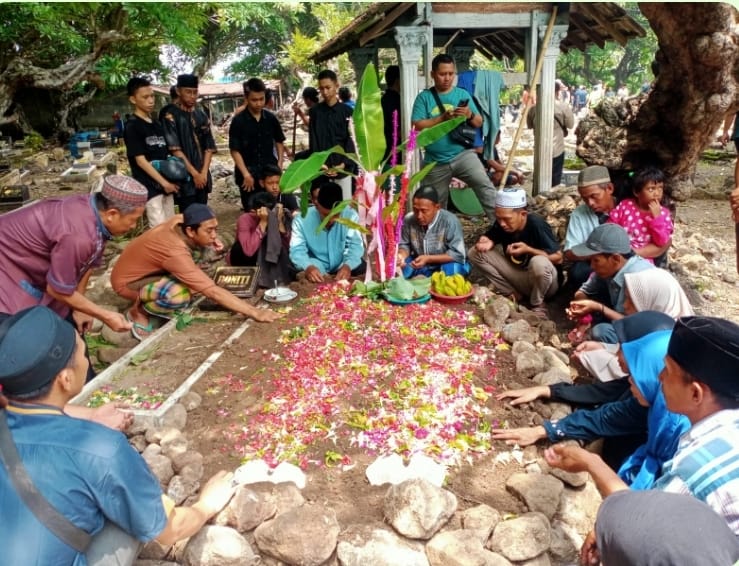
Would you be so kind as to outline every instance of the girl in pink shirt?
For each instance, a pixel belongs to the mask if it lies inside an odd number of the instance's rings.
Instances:
[[[636,174],[633,181],[633,190],[634,198],[624,198],[610,214],[609,221],[622,226],[630,236],[631,246],[637,254],[653,263],[655,259],[664,253],[663,247],[670,244],[674,227],[670,212],[663,204],[665,175],[661,170],[653,167],[647,167]]]

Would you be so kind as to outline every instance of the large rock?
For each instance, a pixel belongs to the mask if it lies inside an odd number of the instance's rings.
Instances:
[[[450,519],[457,509],[457,499],[452,493],[437,487],[422,479],[412,479],[389,488],[384,499],[384,515],[388,522],[401,534],[409,538],[428,540]]]
[[[142,456],[152,472],[158,479],[163,490],[165,490],[169,482],[174,475],[174,471],[172,467],[171,460],[162,454],[147,454],[145,450]]]
[[[214,519],[214,524],[231,526],[240,532],[251,531],[265,521],[275,516],[277,509],[274,499],[264,493],[258,493],[246,486],[240,486],[229,503]]]
[[[515,473],[510,476],[506,482],[506,488],[522,500],[530,511],[543,513],[549,520],[553,517],[559,506],[561,495],[564,489],[563,483],[553,476],[535,473]]]
[[[584,538],[577,533],[573,528],[558,520],[554,520],[551,524],[551,544],[548,552],[557,560],[564,563],[571,563],[576,561]]]
[[[187,411],[183,405],[178,403],[172,406],[162,418],[162,426],[173,427],[183,431],[187,422]]]
[[[181,432],[180,434],[167,439],[163,439],[159,442],[162,449],[162,454],[172,459],[177,456],[185,454],[188,448],[188,441]]]
[[[159,444],[163,441],[171,440],[177,438],[183,437],[182,433],[179,429],[171,427],[151,427],[146,432],[145,437],[147,442]]]
[[[549,548],[551,541],[550,525],[548,519],[542,513],[528,513],[519,517],[499,523],[496,527],[488,546],[492,551],[500,553],[511,561],[521,561],[533,559],[543,553]]]
[[[569,361],[566,355],[559,350],[550,346],[544,346],[539,351],[540,355],[543,357],[545,366],[548,368],[556,368],[561,370],[561,371],[569,373]]]
[[[183,405],[187,411],[191,411],[199,407],[202,403],[202,399],[200,395],[194,392],[190,391],[184,395],[178,402]]]
[[[517,358],[522,352],[536,352],[537,350],[536,346],[532,343],[523,341],[519,341],[512,344],[511,351],[512,357]]]
[[[542,554],[532,559],[516,563],[516,566],[551,566],[551,562],[547,553],[542,553]]]
[[[115,362],[125,355],[130,349],[119,347],[100,347],[97,351],[97,357],[99,361],[107,364],[111,364]]]
[[[544,460],[543,462],[546,467],[541,468],[546,472],[557,478],[570,487],[578,488],[584,486],[590,475],[586,472],[568,472],[559,468],[549,467]]]
[[[537,333],[526,320],[518,320],[517,321],[505,324],[502,330],[502,336],[505,341],[512,344],[518,341],[524,341],[532,343],[536,342],[538,337]]]
[[[516,367],[516,373],[519,378],[531,378],[544,371],[545,367],[543,357],[538,352],[532,351],[524,351],[519,354],[515,361]]]
[[[227,527],[206,525],[190,540],[185,549],[183,558],[185,566],[256,566],[260,564],[260,557],[255,553],[246,539],[235,530]]]
[[[426,553],[430,566],[502,566],[509,563],[504,558],[484,548],[475,532],[464,530],[439,532],[426,545]]]
[[[101,334],[102,338],[109,343],[115,346],[123,348],[130,349],[139,344],[138,340],[133,337],[130,331],[116,332],[103,323]]]
[[[196,493],[200,487],[200,483],[197,481],[190,481],[185,479],[178,475],[174,475],[168,483],[167,491],[167,495],[174,501],[176,505],[181,505],[187,498]]]
[[[560,368],[552,368],[537,374],[532,379],[536,384],[543,385],[553,385],[559,383],[572,383],[572,379],[569,370],[565,371]]]
[[[299,489],[292,482],[284,482],[276,484],[269,482],[257,482],[259,483],[249,484],[249,488],[254,492],[263,496],[265,500],[274,502],[276,509],[276,514],[278,515],[302,506],[306,502]]]
[[[340,528],[333,510],[315,506],[304,505],[304,506],[291,510],[263,523],[254,530],[255,541],[260,551],[289,564],[305,566],[319,566],[329,558],[336,548],[338,535]]]
[[[491,303],[486,306],[483,312],[483,319],[486,324],[491,327],[494,331],[499,332],[502,330],[504,325],[510,314],[510,304],[508,300],[502,297],[498,296],[491,301]]]
[[[183,453],[174,455],[171,457],[174,470],[178,473],[185,467],[195,465],[200,465],[202,468],[203,462],[203,456],[198,452],[193,450],[189,450]]]
[[[405,566],[429,566],[429,562],[426,556],[423,544],[402,538],[379,523],[379,525],[352,525],[340,533],[337,548],[337,555],[340,566],[396,566],[401,564]]]
[[[557,513],[557,517],[563,522],[573,527],[579,533],[584,536],[591,530],[594,524],[598,509],[602,500],[601,496],[592,482],[588,481],[583,488],[577,490],[569,489],[564,490],[560,502],[560,506]]]
[[[499,511],[488,505],[483,504],[470,508],[461,513],[461,524],[463,528],[477,533],[482,543],[485,544],[501,519],[501,515]]]

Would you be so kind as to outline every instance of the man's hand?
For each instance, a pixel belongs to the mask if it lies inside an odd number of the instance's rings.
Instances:
[[[649,210],[653,217],[656,218],[661,214],[661,206],[659,201],[657,200],[651,200],[648,205]]]
[[[324,277],[320,271],[316,266],[310,265],[305,270],[305,275],[307,280],[313,283],[320,283],[324,281]]]
[[[506,253],[512,256],[517,256],[531,253],[531,248],[526,244],[522,242],[516,242],[509,245],[506,249]]]
[[[103,405],[94,409],[90,416],[90,420],[108,427],[115,430],[124,431],[133,423],[133,414],[120,410],[128,407],[125,403],[115,402],[111,402]]]
[[[124,315],[120,313],[111,311],[104,311],[106,312],[105,316],[100,319],[115,332],[122,332],[130,330],[133,326],[132,323],[127,321]]]
[[[531,402],[540,398],[549,398],[551,394],[549,386],[543,385],[525,388],[509,390],[499,394],[496,397],[497,400],[510,399],[512,400],[508,403],[513,406]]]
[[[179,186],[175,184],[168,181],[165,181],[165,183],[161,185],[163,190],[165,194],[169,194],[178,193],[179,191]]]
[[[572,300],[566,310],[567,317],[571,320],[575,320],[591,312],[596,312],[601,311],[601,304],[589,299]]]
[[[207,185],[207,172],[205,175],[201,172],[197,172],[192,175],[195,186],[198,189],[204,189]]]
[[[545,459],[550,466],[562,469],[569,472],[589,472],[589,464],[593,455],[586,450],[578,446],[556,444],[545,450],[544,455]]]
[[[479,252],[487,252],[493,248],[493,241],[486,236],[481,236],[478,241],[475,245],[475,249]]]
[[[247,192],[251,192],[254,188],[254,179],[252,175],[251,175],[248,170],[243,174],[244,179],[241,186],[242,190]]]
[[[529,427],[509,429],[492,429],[492,438],[496,440],[504,440],[507,444],[512,445],[516,444],[523,447],[533,444],[542,439],[546,438],[546,431],[543,426],[537,426],[533,427]]]
[[[221,253],[224,249],[224,245],[222,241],[218,238],[217,237],[212,245],[212,247],[216,253]]]
[[[595,531],[590,531],[582,545],[580,552],[580,562],[582,566],[597,566],[600,562],[600,556],[596,544],[596,536]]]
[[[232,485],[233,473],[222,470],[211,477],[202,489],[198,502],[201,507],[205,507],[205,511],[210,517],[221,511],[229,502],[235,492],[235,486]]]
[[[429,264],[429,255],[419,255],[411,261],[410,265],[415,269],[420,269],[424,267]]]
[[[78,311],[73,311],[72,315],[78,332],[82,335],[91,329],[93,321],[93,317],[85,313]]]
[[[273,322],[283,316],[282,314],[272,311],[268,309],[260,309],[255,309],[251,316],[255,321],[268,323]]]
[[[335,280],[338,281],[348,280],[351,276],[351,270],[348,265],[344,264],[337,272],[335,276]]]
[[[739,222],[739,187],[737,187],[730,193],[730,205],[732,210],[734,222]]]

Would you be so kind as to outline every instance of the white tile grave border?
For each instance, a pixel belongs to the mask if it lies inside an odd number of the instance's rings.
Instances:
[[[87,383],[79,394],[71,400],[71,403],[80,405],[85,403],[90,395],[99,388],[109,383],[129,366],[130,361],[134,356],[151,350],[158,343],[171,334],[176,327],[176,319],[172,319],[107,368],[91,381]],[[214,352],[194,370],[182,384],[156,409],[133,409],[129,411],[136,416],[157,420],[161,419],[168,410],[179,401],[222,355],[225,349],[238,339],[251,325],[253,319],[247,318],[223,343],[218,350]],[[267,308],[264,304],[258,308]]]

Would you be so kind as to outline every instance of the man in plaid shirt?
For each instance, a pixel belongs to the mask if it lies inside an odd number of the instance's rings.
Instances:
[[[739,536],[739,326],[729,321],[710,317],[684,317],[678,320],[672,334],[660,379],[668,410],[688,416],[692,427],[680,440],[675,457],[666,463],[653,489],[676,494],[688,494],[708,505],[703,516],[707,522],[712,520],[712,513],[721,516],[730,529],[723,540],[728,544],[732,563],[739,558],[739,545],[731,533]],[[676,527],[669,539],[660,539],[653,527],[656,523],[648,517],[653,506],[647,494],[641,500],[635,492],[630,498],[630,521],[634,531],[640,531],[664,551],[668,546],[691,543],[693,551],[721,547],[715,541],[699,543],[700,536],[690,536],[688,541],[680,541],[680,528],[691,529],[698,535],[702,524],[700,518],[690,513],[690,524],[683,523],[685,506],[679,498],[671,502],[670,513],[663,508],[659,511],[662,523]],[[554,445],[544,454],[550,465],[572,472],[588,471],[603,497],[629,488],[597,455],[575,446]],[[581,552],[581,558],[586,564],[603,557],[603,545],[620,546],[619,538],[628,536],[622,529],[620,533],[609,527],[614,523],[625,523],[625,516],[601,522],[601,516],[611,501],[608,497],[600,510],[596,532],[589,535]],[[720,536],[714,529],[707,537]],[[632,539],[631,548],[639,547]]]

